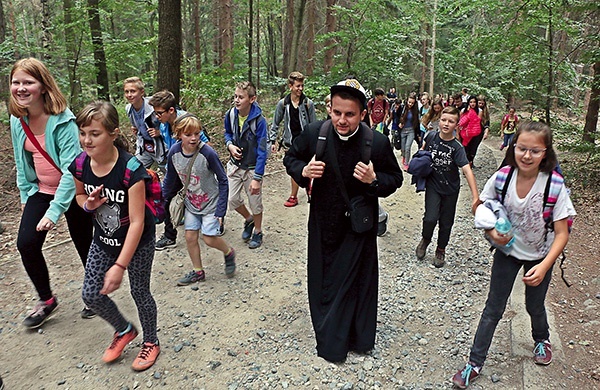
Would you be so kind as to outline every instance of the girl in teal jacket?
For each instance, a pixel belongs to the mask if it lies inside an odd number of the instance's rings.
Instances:
[[[64,213],[73,242],[84,266],[92,238],[92,220],[89,214],[82,211],[73,200],[75,195],[75,182],[67,168],[81,150],[74,116],[67,106],[66,100],[60,91],[53,77],[43,63],[33,58],[26,58],[15,63],[10,74],[11,92],[9,104],[11,131],[17,175],[16,179],[20,194],[22,215],[18,233],[17,245],[24,266],[38,293],[40,300],[24,320],[24,326],[37,329],[55,312],[58,302],[51,289],[48,270],[42,251],[42,247],[48,231],[54,228],[60,216]],[[92,318],[95,314],[85,307],[81,314],[83,318]]]

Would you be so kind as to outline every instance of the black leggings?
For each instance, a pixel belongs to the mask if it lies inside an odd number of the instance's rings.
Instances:
[[[49,273],[42,250],[42,248],[48,231],[37,231],[36,227],[47,211],[54,196],[38,192],[28,198],[22,215],[18,233],[17,244],[25,270],[33,283],[41,300],[45,301],[52,298],[52,291],[50,286]],[[80,208],[74,199],[65,214],[70,235],[80,258],[85,268],[87,256],[93,235],[93,223],[91,214],[87,213]]]

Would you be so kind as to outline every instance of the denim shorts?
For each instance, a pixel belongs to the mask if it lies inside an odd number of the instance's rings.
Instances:
[[[220,226],[219,219],[213,214],[204,215],[200,215],[192,213],[186,209],[185,212],[185,216],[184,220],[185,230],[197,231],[199,230],[203,235],[210,236],[215,236],[219,235],[220,230]]]

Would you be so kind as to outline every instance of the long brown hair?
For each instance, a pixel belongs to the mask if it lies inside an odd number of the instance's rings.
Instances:
[[[11,82],[15,72],[22,71],[26,73],[40,82],[45,90],[45,93],[42,95],[44,100],[44,113],[51,115],[56,115],[61,113],[67,109],[67,103],[66,99],[60,90],[54,78],[44,64],[40,61],[34,58],[26,58],[18,61],[14,64],[10,74],[9,84]],[[23,117],[28,115],[27,108],[18,104],[14,97],[10,93],[9,106],[9,113],[16,117]]]

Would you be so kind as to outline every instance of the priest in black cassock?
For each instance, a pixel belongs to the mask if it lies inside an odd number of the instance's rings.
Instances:
[[[318,355],[331,362],[344,361],[349,351],[365,353],[374,348],[377,314],[378,283],[377,218],[379,197],[387,197],[402,185],[403,175],[386,136],[359,124],[366,114],[366,98],[363,88],[357,80],[349,79],[331,87],[331,122],[326,123],[328,128],[323,156],[316,160],[317,141],[323,122],[313,123],[296,139],[284,158],[287,173],[302,187],[311,187],[311,197],[308,227],[308,288],[310,311],[316,338]],[[352,229],[348,211],[348,203],[342,193],[342,181],[349,199],[363,195],[375,221],[370,229],[363,233],[357,233]],[[373,132],[369,163],[361,161],[366,143],[364,136],[367,131]]]

